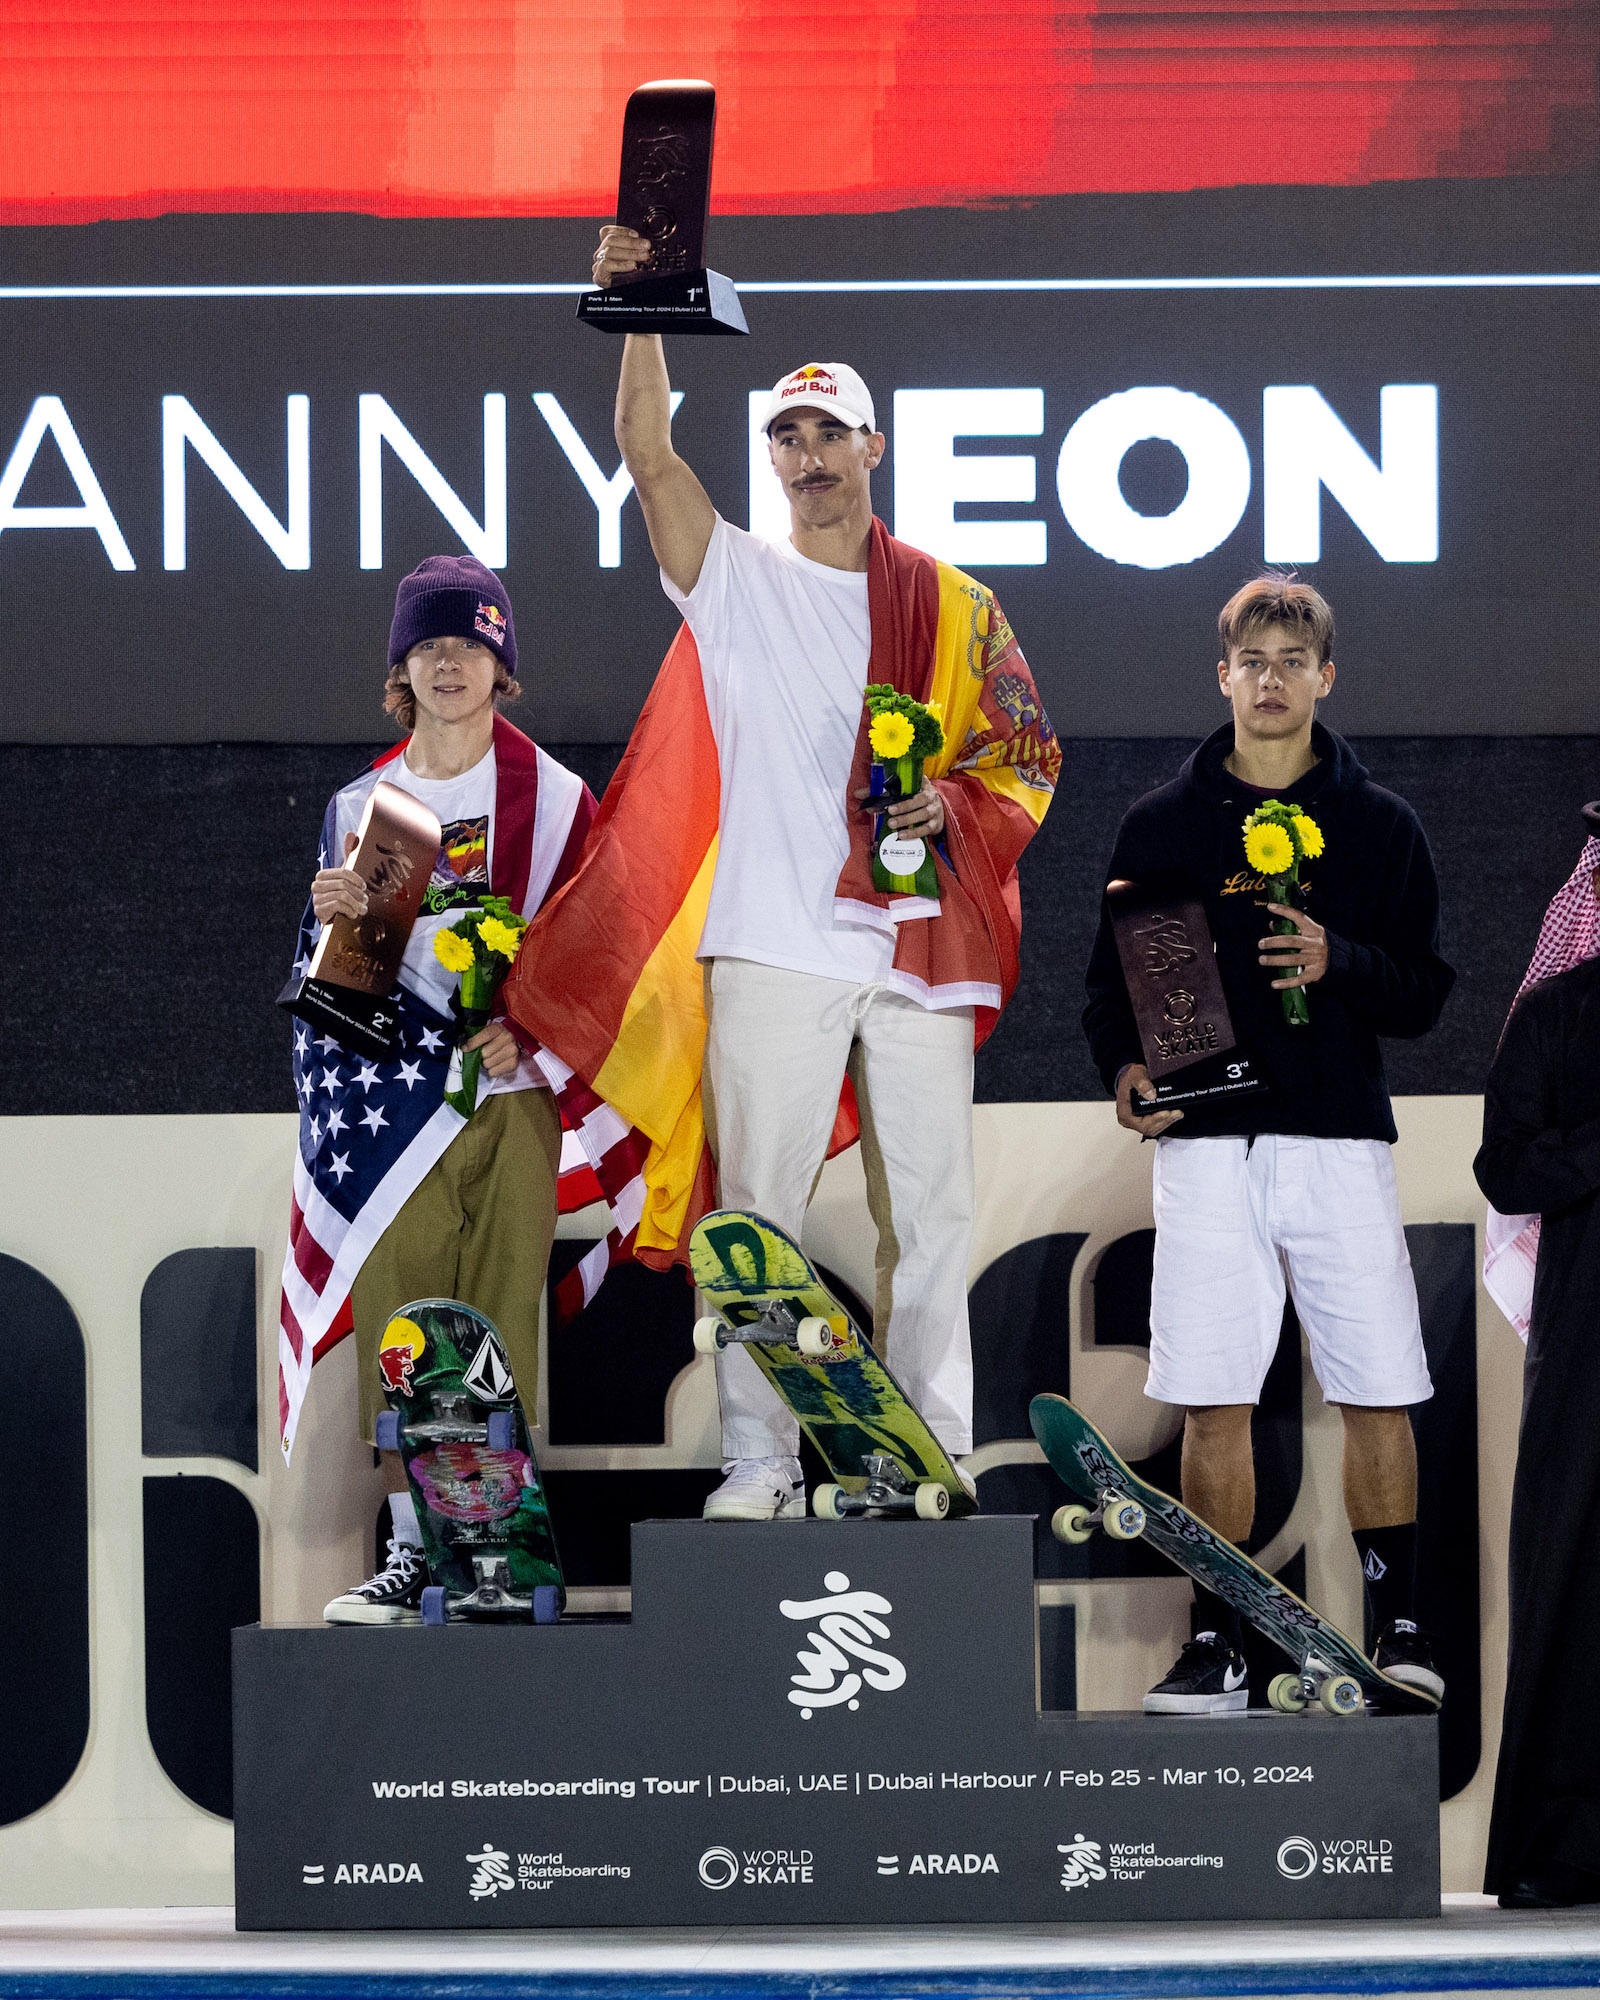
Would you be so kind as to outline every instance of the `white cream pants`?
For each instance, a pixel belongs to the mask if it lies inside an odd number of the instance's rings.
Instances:
[[[972,1369],[966,1286],[975,1202],[972,1144],[973,1017],[970,1008],[933,1012],[875,983],[863,986],[733,958],[716,958],[707,972],[708,1032],[704,1068],[707,1125],[718,1165],[721,1204],[766,1215],[797,1240],[829,1140],[847,1067],[859,1099],[869,1207],[878,1230],[874,1338],[880,1353],[948,1453],[971,1450]],[[733,1346],[716,1360],[725,1457],[789,1456],[798,1450],[798,1426],[748,1354]]]

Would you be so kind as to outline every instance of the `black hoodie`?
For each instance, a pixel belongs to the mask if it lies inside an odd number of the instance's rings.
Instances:
[[[1198,893],[1206,910],[1235,1033],[1269,1088],[1185,1107],[1173,1137],[1284,1133],[1318,1137],[1396,1139],[1378,1036],[1419,1037],[1436,1024],[1456,975],[1439,955],[1439,896],[1432,858],[1419,820],[1404,800],[1372,783],[1347,742],[1318,723],[1312,729],[1317,765],[1276,796],[1303,809],[1323,831],[1325,852],[1301,868],[1305,912],[1328,932],[1329,966],[1324,978],[1306,988],[1310,1025],[1289,1027],[1269,969],[1259,964],[1259,941],[1270,929],[1263,882],[1244,863],[1242,821],[1262,799],[1223,768],[1234,741],[1231,722],[1212,734],[1184,764],[1177,779],[1134,803],[1119,830],[1107,877]],[[1088,970],[1084,1026],[1095,1062],[1109,1090],[1123,1066],[1145,1060],[1105,904]]]

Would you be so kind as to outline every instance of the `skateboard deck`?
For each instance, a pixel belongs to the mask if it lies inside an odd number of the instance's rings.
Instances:
[[[1066,1399],[1049,1393],[1032,1399],[1029,1421],[1053,1470],[1086,1504],[1058,1509],[1051,1528],[1065,1542],[1083,1542],[1096,1522],[1116,1540],[1140,1536],[1235,1609],[1286,1653],[1298,1672],[1276,1677],[1268,1694],[1272,1707],[1291,1713],[1317,1702],[1331,1714],[1350,1714],[1367,1703],[1416,1714],[1438,1713],[1438,1699],[1384,1675],[1354,1642],[1169,1495],[1139,1479],[1092,1424]]]
[[[794,1241],[763,1216],[723,1209],[705,1216],[691,1234],[690,1259],[693,1281],[716,1314],[697,1323],[694,1341],[702,1352],[742,1343],[823,1457],[834,1479],[813,1495],[813,1511],[828,1519],[858,1513],[913,1513],[928,1520],[977,1512],[953,1465],[895,1379]]]
[[[387,1407],[378,1417],[378,1447],[399,1450],[414,1501],[430,1577],[421,1605],[424,1624],[474,1620],[556,1622],[565,1600],[564,1582],[541,1479],[501,1337],[489,1318],[457,1300],[427,1299],[406,1304],[390,1321],[380,1341],[379,1365]]]

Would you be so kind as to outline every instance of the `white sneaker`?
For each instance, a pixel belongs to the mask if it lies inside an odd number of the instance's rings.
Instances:
[[[763,1458],[739,1458],[724,1462],[724,1482],[707,1497],[702,1514],[706,1520],[804,1519],[806,1512],[806,1496],[797,1457],[767,1457]]]
[[[963,1488],[969,1497],[976,1502],[977,1496],[977,1486],[975,1476],[960,1462],[952,1461],[952,1465]]]

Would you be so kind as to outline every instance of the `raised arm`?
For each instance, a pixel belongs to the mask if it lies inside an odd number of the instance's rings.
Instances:
[[[643,509],[652,549],[662,569],[681,593],[690,594],[697,583],[715,522],[715,510],[694,472],[674,451],[671,435],[670,385],[661,338],[629,334],[625,338],[615,417],[615,437]],[[615,275],[636,269],[648,261],[648,240],[613,224],[602,231],[593,266],[596,285],[607,287]]]

